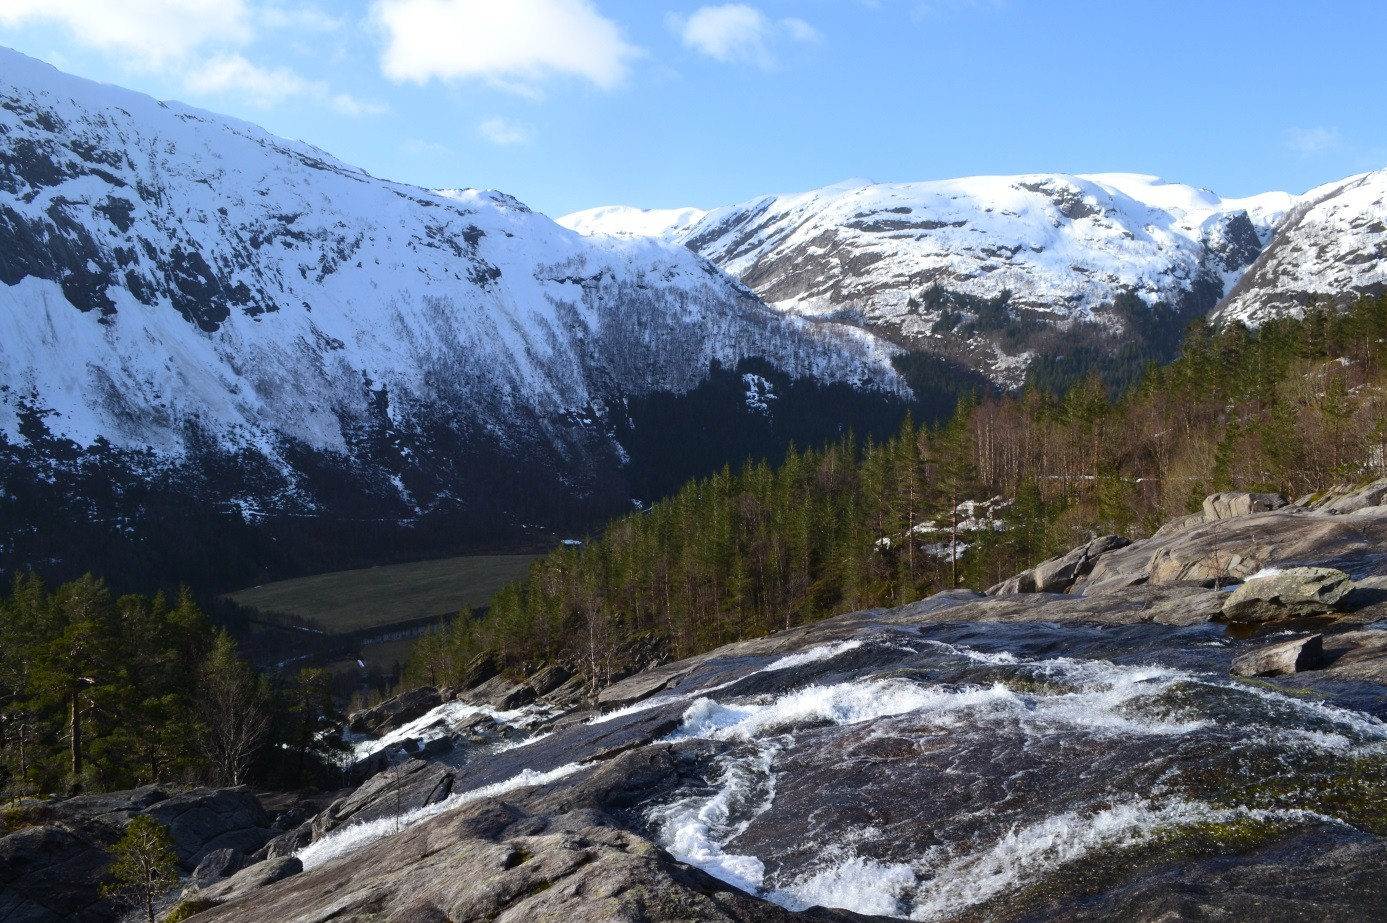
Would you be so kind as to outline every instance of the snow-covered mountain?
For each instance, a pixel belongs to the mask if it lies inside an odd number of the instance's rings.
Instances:
[[[202,501],[238,510],[246,522],[285,516],[345,516],[410,522],[444,509],[477,523],[546,516],[544,498],[560,495],[610,506],[624,452],[612,433],[627,397],[697,387],[715,362],[727,368],[760,356],[787,375],[893,394],[902,390],[882,348],[866,336],[780,315],[700,256],[657,241],[583,238],[499,192],[433,191],[380,180],[304,144],[276,137],[252,125],[75,78],[12,51],[0,50],[0,455],[0,508],[34,502],[34,484],[95,463],[141,475],[133,483],[179,483]]]
[[[1239,320],[1253,326],[1282,313],[1298,313],[1313,302],[1335,307],[1362,295],[1387,292],[1387,169],[1318,187],[1301,197],[1277,227],[1275,236],[1218,309],[1215,317],[1221,321]]]
[[[1017,375],[1031,342],[1006,343],[976,309],[985,302],[994,306],[992,327],[1023,319],[1042,330],[1089,321],[1120,337],[1125,321],[1112,308],[1120,295],[1135,296],[1147,305],[1163,304],[1182,319],[1211,309],[1260,253],[1281,216],[1296,203],[1292,195],[1272,193],[1245,199],[1223,199],[1205,190],[1132,174],[1063,175],[1040,174],[884,185],[858,179],[802,194],[769,196],[697,216],[697,211],[647,212],[615,208],[597,209],[561,218],[560,223],[589,233],[622,236],[641,234],[682,242],[741,279],[779,309],[791,314],[846,317],[924,349],[969,357],[972,364],[1006,383]]]

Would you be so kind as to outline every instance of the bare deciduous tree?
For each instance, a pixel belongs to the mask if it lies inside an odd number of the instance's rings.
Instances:
[[[203,724],[201,739],[202,750],[211,765],[215,780],[220,784],[241,785],[252,761],[268,736],[269,720],[266,708],[267,697],[253,669],[238,658],[235,643],[226,632],[220,631],[199,673],[199,711]]]

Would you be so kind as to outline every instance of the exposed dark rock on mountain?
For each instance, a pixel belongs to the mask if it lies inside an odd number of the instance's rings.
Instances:
[[[1375,295],[1387,290],[1387,169],[1319,187],[1305,194],[1276,226],[1276,233],[1214,314],[1220,322],[1241,321],[1253,326],[1270,317],[1286,313],[1299,313],[1315,303],[1324,307],[1342,307],[1362,295]]]

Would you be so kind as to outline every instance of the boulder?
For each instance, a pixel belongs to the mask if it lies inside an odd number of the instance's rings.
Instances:
[[[237,899],[269,885],[301,873],[303,869],[302,861],[295,857],[290,856],[266,860],[243,869],[230,877],[207,888],[198,890],[193,896],[200,900],[223,902]]]
[[[1262,512],[1269,512],[1287,506],[1289,502],[1283,495],[1271,493],[1225,492],[1213,494],[1203,501],[1203,518],[1205,522],[1221,521]]]
[[[500,671],[500,666],[492,653],[486,652],[476,656],[464,669],[458,685],[461,690],[469,690],[498,675]]]
[[[200,789],[175,794],[142,812],[168,827],[181,865],[186,870],[192,871],[212,852],[227,848],[249,853],[257,851],[274,835],[269,818],[255,795],[247,786],[215,790]]]
[[[1322,635],[1316,634],[1307,637],[1266,646],[1243,654],[1235,658],[1230,672],[1234,675],[1251,677],[1287,675],[1317,668],[1324,660]]]
[[[1251,579],[1236,589],[1223,604],[1220,615],[1227,621],[1252,623],[1320,615],[1334,611],[1336,606],[1353,588],[1352,580],[1341,570],[1318,567],[1296,567],[1271,576]]]
[[[278,858],[293,855],[311,843],[313,838],[313,823],[311,819],[305,821],[299,826],[270,840],[256,855],[257,860]]]
[[[459,695],[462,701],[477,705],[489,705],[501,711],[510,711],[527,705],[535,701],[537,697],[535,690],[527,684],[512,682],[501,676],[497,676]]]
[[[526,683],[533,689],[537,696],[543,697],[559,688],[572,677],[572,672],[559,665],[551,665],[542,669],[527,679]]]
[[[312,820],[312,837],[315,841],[327,833],[344,825],[390,817],[442,800],[451,794],[455,770],[448,766],[412,759],[373,777],[351,793],[337,800]]]
[[[990,596],[1020,593],[1063,593],[1069,591],[1077,580],[1091,573],[1098,559],[1103,555],[1130,545],[1130,540],[1116,535],[1108,535],[1095,539],[1061,556],[1049,559],[1029,570],[1021,573],[987,590]]]
[[[249,863],[245,853],[231,848],[222,848],[208,853],[193,872],[189,883],[194,888],[206,888],[242,870]]]
[[[1353,513],[1370,507],[1381,506],[1387,498],[1387,479],[1382,479],[1366,486],[1350,492],[1345,495],[1332,498],[1323,507],[1326,513],[1343,514]]]
[[[401,727],[418,718],[442,704],[443,698],[436,687],[421,687],[403,693],[372,708],[354,713],[349,717],[348,726],[352,732],[378,736]]]

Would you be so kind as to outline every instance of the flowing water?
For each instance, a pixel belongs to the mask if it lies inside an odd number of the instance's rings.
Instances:
[[[959,624],[883,632],[864,643],[812,661],[816,674],[794,688],[755,689],[764,671],[689,701],[672,741],[717,741],[726,745],[705,767],[703,782],[645,809],[648,827],[670,852],[726,881],[797,910],[815,904],[916,920],[1014,916],[1055,896],[1099,891],[1142,869],[1255,850],[1275,860],[1275,845],[1306,829],[1351,837],[1387,834],[1387,724],[1326,700],[1227,677],[1227,642],[1215,626],[1181,630],[1143,625],[1103,628]]]
[[[731,884],[795,910],[820,905],[919,921],[1204,917],[1199,893],[1251,895],[1230,915],[1294,920],[1351,891],[1354,911],[1324,919],[1387,919],[1387,725],[1387,696],[1382,687],[1304,674],[1280,686],[1228,677],[1230,655],[1268,640],[1233,637],[1217,626],[936,623],[917,625],[869,618],[834,628],[829,641],[782,657],[731,653],[702,660],[668,692],[584,722],[549,725],[537,709],[487,715],[516,731],[511,741],[446,757],[459,771],[455,794],[445,801],[335,831],[299,854],[309,868],[477,799],[527,788],[583,784],[618,754],[648,746],[672,747],[680,759],[676,776],[634,782],[621,821],[656,839],[676,856]],[[453,703],[396,733],[418,737],[471,720],[481,710]],[[1264,913],[1267,893],[1289,902]]]

